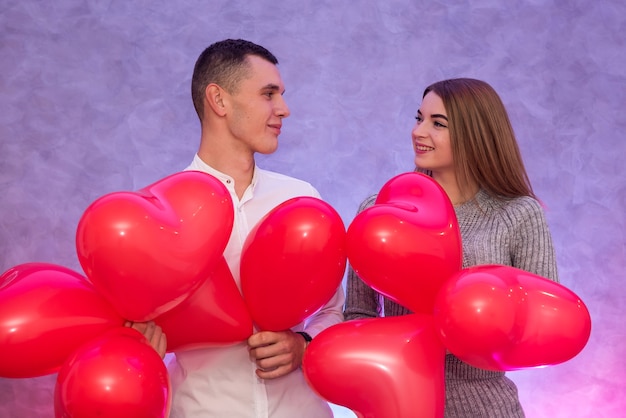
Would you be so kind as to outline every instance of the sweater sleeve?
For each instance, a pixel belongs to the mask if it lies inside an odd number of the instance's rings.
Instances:
[[[346,291],[346,301],[344,311],[344,319],[347,320],[378,317],[381,311],[380,300],[379,294],[375,291],[360,278],[349,264],[348,269]],[[363,201],[359,207],[357,214],[372,206],[375,202],[377,195],[372,195]]]
[[[556,262],[556,258],[551,235],[543,209],[537,200],[530,198],[524,198],[516,208],[516,212],[515,216],[520,220],[514,232],[512,247],[512,262],[514,267],[521,269],[558,282],[559,282]]]

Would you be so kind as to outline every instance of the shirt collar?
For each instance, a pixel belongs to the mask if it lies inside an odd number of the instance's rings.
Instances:
[[[230,176],[212,167],[206,163],[196,154],[192,163],[189,169],[201,171],[205,172],[215,177],[221,181],[228,189],[234,191],[234,179]],[[253,175],[250,186],[248,188],[252,193],[257,185],[262,174],[260,169],[255,163]]]

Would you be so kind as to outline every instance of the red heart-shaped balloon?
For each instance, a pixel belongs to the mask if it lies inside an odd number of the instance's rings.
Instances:
[[[240,271],[242,292],[254,322],[263,330],[279,331],[291,328],[316,312],[332,298],[341,282],[346,265],[345,227],[338,213],[326,202],[314,197],[296,197],[283,202],[267,214],[256,224],[247,237],[242,250]]]
[[[347,230],[348,260],[358,276],[378,292],[415,312],[431,314],[437,293],[447,278],[462,268],[461,236],[453,206],[445,192],[437,182],[425,174],[411,172],[395,176],[383,186],[373,206],[364,210],[355,217]]]
[[[35,377],[56,372],[70,354],[87,341],[114,327],[121,326],[124,321],[111,306],[82,275],[64,267],[46,263],[26,263],[11,268],[0,276],[0,376],[11,378]]]
[[[577,295],[562,285],[545,278],[513,267],[497,265],[483,265],[465,269],[452,276],[442,289],[436,301],[434,313],[435,323],[445,346],[460,359],[479,368],[504,371],[558,364],[573,358],[584,348],[590,336],[591,328],[591,318],[585,305]]]
[[[54,396],[55,418],[88,418],[92,417],[113,418],[168,418],[171,403],[170,380],[164,362],[142,334],[131,328],[120,327],[112,330],[83,344],[62,366],[57,377]]]
[[[414,314],[401,316],[348,321],[329,327],[316,336],[307,348],[303,361],[303,369],[307,382],[319,394],[328,401],[351,409],[360,417],[372,418],[401,417],[430,418],[443,416],[445,399],[444,390],[444,366],[445,350],[435,331],[431,315]]]
[[[221,345],[239,342],[247,339],[252,333],[252,320],[239,290],[223,256],[216,268],[207,280],[183,302],[169,311],[155,318],[155,322],[160,326],[167,337],[167,348],[168,352],[185,350],[209,346]]]
[[[206,173],[195,171],[186,171],[171,175],[136,192],[117,192],[106,195],[98,199],[89,206],[79,221],[76,238],[76,244],[79,261],[87,276],[95,286],[112,304],[124,318],[134,321],[144,321],[152,319],[180,303],[207,278],[221,257],[231,234],[234,217],[233,205],[229,192],[218,179]]]

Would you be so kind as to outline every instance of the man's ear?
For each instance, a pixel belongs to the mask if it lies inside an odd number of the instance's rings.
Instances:
[[[215,113],[220,116],[224,116],[226,113],[224,102],[225,97],[227,93],[220,87],[215,84],[208,84],[205,90],[205,100],[208,105],[212,110]]]

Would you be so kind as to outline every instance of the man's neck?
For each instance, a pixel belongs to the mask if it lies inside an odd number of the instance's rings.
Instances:
[[[206,150],[198,150],[198,157],[207,164],[218,171],[232,177],[235,183],[235,191],[240,199],[252,181],[252,177],[254,174],[254,158],[247,158],[236,155],[228,155],[223,153]]]
[[[232,177],[235,182],[235,191],[240,200],[248,187],[251,183],[255,165],[254,158],[254,153],[249,148],[244,146],[234,138],[230,137],[228,131],[220,129],[222,125],[216,124],[209,127],[206,125],[202,127],[202,136],[200,140],[200,147],[198,150],[198,156],[203,161],[218,171]]]

